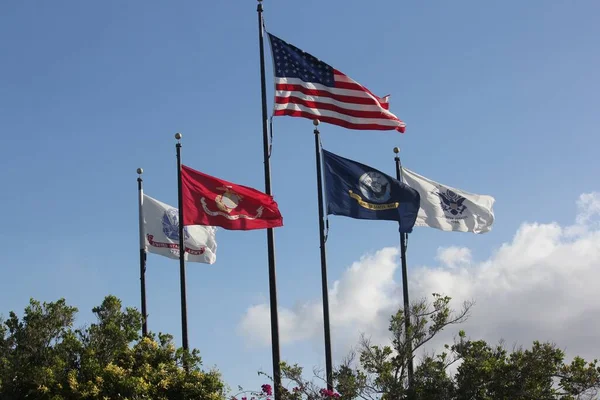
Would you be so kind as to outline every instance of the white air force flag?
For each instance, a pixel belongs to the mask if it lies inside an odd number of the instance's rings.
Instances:
[[[147,252],[158,254],[175,259],[179,259],[179,225],[178,210],[145,194],[143,200],[144,233]],[[216,261],[216,249],[217,245],[215,236],[216,227],[193,225],[184,227],[185,261],[212,264]]]
[[[492,196],[474,194],[440,184],[415,173],[403,167],[403,180],[406,184],[419,192],[420,196],[420,208],[415,226],[426,226],[446,231],[452,231],[482,233],[490,231],[494,220],[493,205],[495,200]]]

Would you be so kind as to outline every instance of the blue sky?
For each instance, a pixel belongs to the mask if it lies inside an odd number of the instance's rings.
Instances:
[[[1,2],[0,7],[0,132],[0,204],[6,229],[0,230],[0,312],[21,311],[31,297],[47,301],[63,297],[81,310],[79,324],[91,322],[91,309],[109,293],[119,296],[127,306],[139,306],[136,168],[143,166],[146,194],[176,206],[175,131],[183,134],[183,162],[199,171],[264,190],[259,67],[255,2],[209,2],[105,1],[96,3],[58,0],[50,2]],[[574,221],[579,194],[598,190],[599,56],[597,49],[599,2],[592,1],[433,2],[414,4],[389,0],[368,4],[362,1],[327,2],[307,0],[300,7],[295,2],[264,2],[267,30],[332,65],[381,96],[391,94],[391,111],[407,123],[406,133],[352,131],[329,125],[320,125],[324,148],[393,174],[393,146],[400,146],[403,165],[431,179],[472,192],[494,195],[496,220],[492,232],[480,236],[418,228],[410,238],[409,268],[433,264],[439,247],[469,248],[474,259],[485,260],[513,237],[522,222],[557,223],[565,227]],[[249,343],[239,324],[250,306],[268,301],[266,238],[264,231],[234,232],[219,230],[216,265],[189,264],[187,271],[190,346],[199,348],[207,366],[217,365],[230,385],[258,386],[257,369],[270,370],[270,348]],[[279,305],[287,308],[321,296],[314,151],[311,120],[278,116],[275,120],[272,165],[273,192],[282,212],[285,226],[276,230]],[[397,226],[393,222],[363,221],[331,217],[328,249],[330,284],[363,255],[398,244]],[[149,254],[147,280],[150,330],[171,332],[181,344],[178,265],[176,261]],[[324,364],[320,339],[287,344],[281,347],[282,359],[311,366]],[[272,102],[272,72],[267,51],[269,110]]]

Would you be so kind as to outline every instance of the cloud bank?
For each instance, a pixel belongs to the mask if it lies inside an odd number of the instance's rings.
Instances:
[[[600,193],[581,194],[577,202],[578,212],[573,225],[563,227],[555,223],[523,223],[510,242],[503,243],[486,261],[474,261],[470,249],[462,247],[439,248],[434,266],[423,266],[411,269],[409,276],[410,299],[429,297],[434,291],[451,296],[457,309],[464,300],[476,300],[471,317],[462,327],[472,337],[494,343],[503,338],[509,345],[517,343],[529,346],[534,339],[554,341],[571,355],[578,354],[588,358],[598,357],[597,350],[600,346],[600,303],[597,299],[600,289]],[[332,333],[336,357],[343,357],[363,332],[371,336],[373,341],[382,343],[387,341],[389,316],[401,305],[401,282],[393,280],[399,268],[398,248],[384,248],[353,263],[333,285],[329,292]],[[322,313],[320,298],[300,303],[290,309],[280,308],[280,332],[282,345],[299,341],[322,339]],[[261,322],[269,319],[269,304],[259,304],[249,308],[239,324],[239,332],[255,345],[270,345],[270,327]],[[454,332],[447,332],[439,339],[450,340]]]

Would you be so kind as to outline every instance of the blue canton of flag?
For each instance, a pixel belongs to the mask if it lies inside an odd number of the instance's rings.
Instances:
[[[391,220],[400,222],[400,232],[407,233],[411,232],[416,220],[420,205],[420,196],[418,192],[405,184],[369,166],[339,156],[322,149],[323,155],[327,214],[351,217],[357,219],[380,220]]]
[[[274,116],[289,116],[315,119],[350,129],[363,130],[390,130],[405,131],[405,124],[389,111],[389,95],[382,98],[375,95],[365,87],[339,71],[308,53],[268,33],[272,53],[275,76],[275,95]]]
[[[294,78],[299,78],[306,82],[319,83],[330,87],[334,87],[334,79],[333,68],[310,54],[303,51],[291,45],[271,34],[268,34],[273,48],[275,74],[277,77]]]

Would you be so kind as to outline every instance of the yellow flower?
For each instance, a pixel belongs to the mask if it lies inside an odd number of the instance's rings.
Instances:
[[[38,385],[38,391],[43,392],[41,393],[45,393],[49,392],[49,388],[44,385],[40,385],[39,387]]]
[[[170,385],[170,380],[168,378],[164,378],[160,380],[158,384],[162,389],[167,389]]]
[[[105,367],[105,371],[111,374],[116,375],[121,375],[121,376],[125,374],[125,370],[121,367],[116,365],[111,362]]]
[[[75,370],[71,370],[68,374],[68,378],[67,378],[70,389],[75,390],[77,389],[78,385],[78,383]]]
[[[153,349],[157,349],[158,347],[158,343],[150,338],[149,337],[145,337],[142,339],[142,343],[152,348]]]

